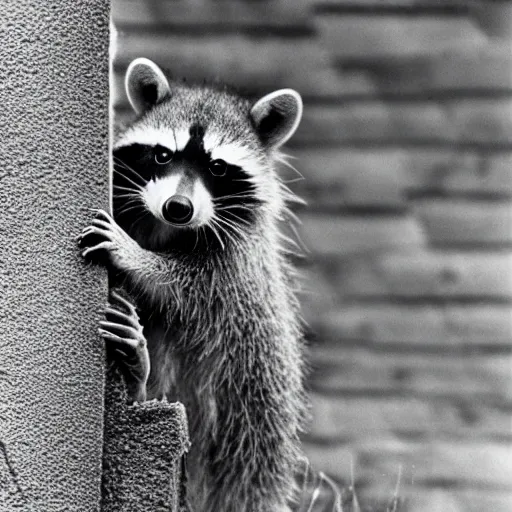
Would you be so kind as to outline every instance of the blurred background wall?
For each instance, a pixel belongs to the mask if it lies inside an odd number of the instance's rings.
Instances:
[[[361,504],[390,501],[401,466],[400,496],[408,497],[405,510],[416,512],[510,512],[512,508],[512,365],[512,209],[512,3],[503,1],[437,0],[113,0],[113,15],[119,34],[114,96],[118,121],[131,117],[121,84],[123,72],[132,58],[145,56],[170,69],[176,77],[216,79],[233,84],[254,97],[282,87],[295,87],[305,98],[304,120],[287,149],[305,180],[290,185],[310,204],[297,212],[302,220],[301,235],[310,252],[300,263],[305,272],[304,314],[309,323],[312,358],[313,421],[305,446],[314,464],[348,486],[352,469]]]

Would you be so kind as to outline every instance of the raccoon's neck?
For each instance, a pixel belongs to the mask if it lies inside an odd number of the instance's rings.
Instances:
[[[288,268],[274,233],[270,232],[262,232],[252,235],[242,242],[229,246],[223,251],[204,256],[193,255],[181,255],[179,265],[187,275],[187,288],[179,290],[177,300],[168,305],[169,311],[168,324],[179,331],[179,336],[174,335],[174,339],[167,341],[187,355],[196,350],[194,356],[202,360],[218,345],[243,336],[246,330],[253,328],[252,323],[263,325],[267,322],[273,322],[282,329],[289,319],[284,320],[283,315],[288,315],[291,308],[295,306],[295,299],[289,281]]]

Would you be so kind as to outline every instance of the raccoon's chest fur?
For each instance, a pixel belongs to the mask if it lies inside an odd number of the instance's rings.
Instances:
[[[289,291],[285,273],[272,259],[266,259],[254,252],[250,258],[236,258],[231,254],[229,262],[224,261],[206,265],[184,265],[189,284],[179,298],[169,297],[167,304],[146,306],[139,301],[139,307],[143,312],[146,338],[152,359],[152,371],[149,390],[154,397],[166,396],[170,399],[189,401],[194,388],[206,392],[209,384],[214,385],[227,378],[243,380],[247,377],[246,373],[259,370],[255,366],[260,358],[267,361],[274,352],[274,357],[292,357],[293,351],[287,349],[298,342],[299,332],[293,298]]]

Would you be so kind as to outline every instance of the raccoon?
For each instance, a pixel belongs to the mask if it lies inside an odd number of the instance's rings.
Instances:
[[[129,65],[125,79],[126,94],[138,118],[116,137],[113,150],[113,217],[101,209],[80,236],[84,257],[103,252],[134,304],[114,291],[105,321],[101,322],[101,335],[110,343],[124,351],[131,350],[138,363],[133,368],[131,391],[134,401],[165,397],[183,402],[187,408],[191,445],[188,462],[189,498],[196,512],[287,512],[295,497],[294,472],[301,455],[298,435],[305,416],[302,328],[295,288],[295,276],[280,225],[287,217],[287,203],[295,198],[276,173],[277,162],[282,158],[278,148],[294,134],[303,112],[300,94],[290,89],[277,90],[254,103],[225,88],[172,82],[154,62],[140,57]]]

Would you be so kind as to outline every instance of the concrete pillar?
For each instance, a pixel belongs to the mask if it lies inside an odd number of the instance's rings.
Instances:
[[[80,258],[75,239],[90,217],[87,206],[108,206],[108,98],[109,1],[105,0],[2,0],[0,9],[0,231],[0,510],[46,511],[99,510],[101,497],[104,373],[104,349],[96,331],[100,306],[107,300],[107,279],[104,269],[86,267]]]

